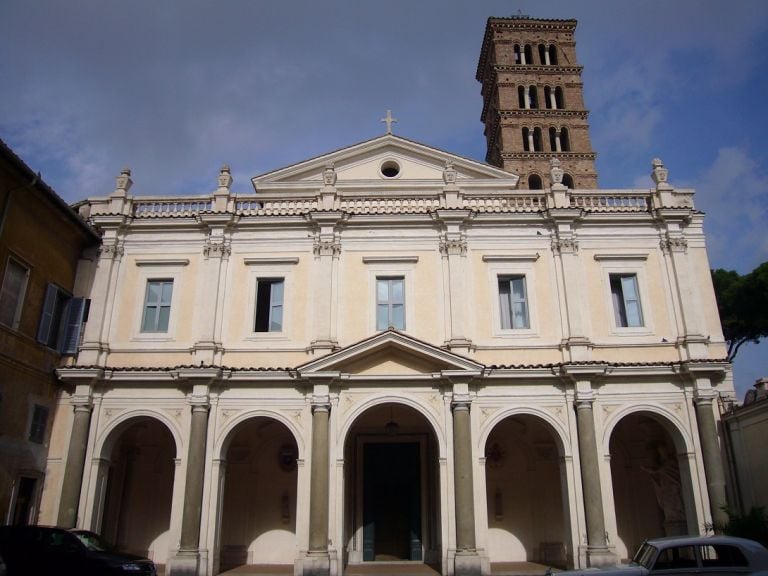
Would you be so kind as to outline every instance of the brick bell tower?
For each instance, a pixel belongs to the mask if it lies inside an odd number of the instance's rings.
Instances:
[[[577,64],[574,35],[577,20],[536,19],[525,16],[493,17],[488,19],[475,78],[482,84],[483,107],[481,120],[485,125],[487,144],[486,161],[520,176],[519,189],[539,189],[549,187],[549,159],[557,156],[565,173],[563,181],[569,188],[597,189],[596,156],[592,149],[589,135],[588,112],[585,108],[581,75],[583,67]]]

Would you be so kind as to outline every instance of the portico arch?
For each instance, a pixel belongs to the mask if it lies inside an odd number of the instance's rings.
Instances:
[[[446,445],[434,415],[413,399],[400,396],[386,396],[372,399],[356,408],[347,418],[340,431],[340,444],[343,448],[343,521],[344,561],[351,564],[387,561],[419,561],[437,565],[443,560],[442,543],[445,539],[441,519],[446,513],[441,508],[445,472],[440,463]]]
[[[623,408],[607,424],[603,441],[603,448],[610,461],[612,498],[614,503],[616,534],[615,544],[617,553],[621,558],[629,559],[642,541],[651,536],[678,535],[698,532],[692,477],[692,440],[676,415],[658,406],[642,405]]]
[[[216,499],[218,509],[213,566],[214,573],[245,565],[294,565],[297,555],[297,508],[298,461],[303,453],[303,443],[299,440],[295,429],[278,414],[258,411],[243,414],[228,425],[215,445],[214,470],[218,471]]]
[[[573,565],[573,530],[569,502],[569,467],[571,449],[561,424],[549,414],[528,409],[514,409],[498,413],[486,426],[480,439],[484,454],[487,513],[487,541],[489,561],[493,564],[527,561],[562,567]]]
[[[170,533],[176,462],[181,443],[175,426],[163,415],[148,411],[133,411],[122,415],[107,428],[96,443],[97,485],[96,500],[92,528],[99,532],[120,551],[148,557],[160,565],[166,564],[171,543]]]

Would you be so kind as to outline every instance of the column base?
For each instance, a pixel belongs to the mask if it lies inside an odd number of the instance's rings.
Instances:
[[[481,559],[476,550],[466,551],[457,551],[454,560],[454,576],[481,576],[482,572]]]
[[[200,554],[198,549],[193,550],[179,550],[176,555],[169,559],[167,572],[168,576],[198,576],[200,567]]]
[[[619,562],[618,558],[614,551],[607,547],[587,547],[586,551],[587,561],[587,567],[594,567],[617,566]]]
[[[301,572],[302,576],[330,576],[330,555],[326,552],[309,552],[303,559]]]

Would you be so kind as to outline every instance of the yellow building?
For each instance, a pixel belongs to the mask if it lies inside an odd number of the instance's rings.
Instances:
[[[241,564],[282,565],[298,574],[341,574],[350,567],[388,561],[426,563],[444,575],[501,573],[510,562],[531,561],[554,566],[596,566],[628,557],[645,537],[696,532],[721,515],[725,499],[715,399],[733,390],[709,272],[700,212],[694,208],[694,191],[672,187],[660,160],[652,162],[653,188],[618,190],[566,186],[558,153],[533,150],[543,189],[520,184],[517,174],[394,135],[385,135],[253,178],[253,194],[234,194],[229,168],[223,167],[214,192],[197,198],[130,196],[131,173],[124,170],[112,195],[87,200],[79,210],[103,234],[101,251],[84,256],[79,271],[92,304],[78,356],[58,373],[66,391],[57,409],[41,522],[95,529],[124,549],[148,555],[172,574],[215,574]],[[557,67],[557,41],[547,42],[548,65]],[[589,166],[584,181],[596,177]]]
[[[0,525],[36,523],[45,476],[51,424],[59,389],[54,373],[62,354],[76,353],[79,322],[85,312],[84,299],[73,297],[78,259],[84,248],[99,243],[95,232],[22,160],[4,142],[0,141]]]

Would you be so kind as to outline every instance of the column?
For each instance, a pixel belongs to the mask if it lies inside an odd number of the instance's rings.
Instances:
[[[577,392],[576,401],[577,427],[582,485],[587,533],[587,562],[589,567],[610,565],[615,564],[616,557],[608,549],[605,525],[599,463],[594,423],[593,406],[594,397],[591,393]]]
[[[530,89],[528,85],[524,86],[524,99],[525,109],[527,110],[531,108]]]
[[[557,109],[557,103],[555,89],[553,89],[555,88],[551,89],[549,95],[550,103],[550,107],[553,111]]]
[[[725,489],[725,480],[716,424],[713,412],[713,400],[715,396],[714,391],[708,391],[696,390],[694,398],[697,423],[707,484],[707,488],[712,519],[716,532],[721,532],[721,527],[728,522],[728,516],[725,511],[727,504]]]
[[[534,128],[530,128],[528,132],[528,151],[535,151],[534,142]]]
[[[312,450],[310,474],[309,544],[309,549],[302,574],[310,576],[327,576],[330,571],[330,560],[328,546],[329,505],[329,423],[330,405],[327,399],[313,400],[312,413]]]
[[[470,415],[470,400],[460,400],[452,402],[453,416],[454,479],[456,530],[456,553],[454,575],[459,576],[480,574],[480,560],[476,550],[472,453],[472,441]]]
[[[558,129],[555,132],[555,139],[556,149],[557,153],[562,151],[560,134],[561,136],[561,131],[562,130]]]
[[[177,555],[169,561],[169,576],[196,576],[199,572],[200,548],[199,540],[203,493],[208,420],[209,414],[208,387],[204,385],[195,385],[191,400],[191,418],[186,470],[185,485],[180,544]]]
[[[57,524],[65,528],[73,528],[77,526],[77,516],[79,505],[81,489],[83,482],[84,468],[92,408],[90,394],[82,398],[76,394],[72,402],[74,406],[74,416],[66,465],[63,481]]]

